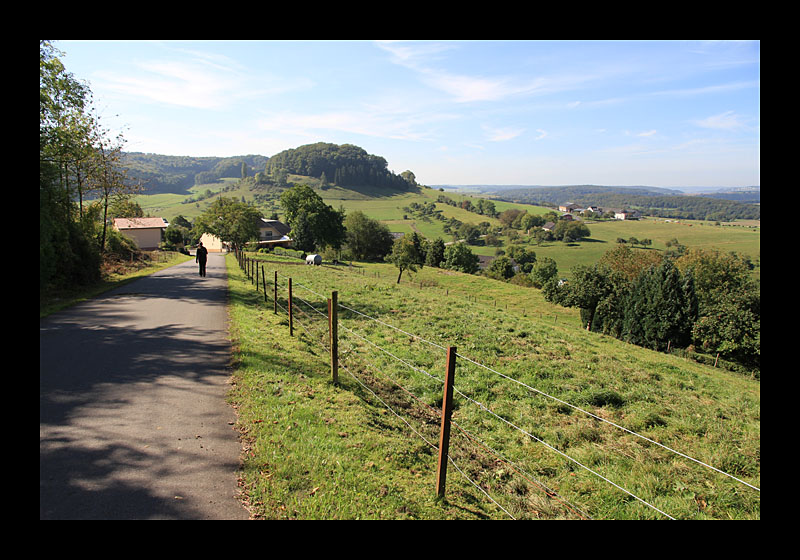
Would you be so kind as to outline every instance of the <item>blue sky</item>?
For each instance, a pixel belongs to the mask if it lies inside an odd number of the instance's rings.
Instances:
[[[55,41],[67,70],[90,85],[104,125],[123,132],[127,151],[199,156],[268,155],[313,142],[352,143],[386,159],[393,172],[412,170],[421,184],[463,184],[567,185],[571,184],[728,187],[760,185],[760,41],[146,41]]]

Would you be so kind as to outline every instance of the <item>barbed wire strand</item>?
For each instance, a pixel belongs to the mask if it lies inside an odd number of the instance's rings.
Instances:
[[[614,423],[560,399],[552,396],[463,355],[456,353],[456,355],[477,366],[482,367],[504,378],[519,384],[530,390],[557,401],[581,412],[633,435],[655,444],[667,450],[727,476],[760,492],[760,489],[732,475],[653,440]],[[579,462],[504,418],[496,414],[481,403],[472,399],[456,388],[457,393],[512,427],[541,443],[552,450],[578,465],[641,502],[669,518],[674,519],[669,515]],[[414,338],[441,349],[445,349],[445,347],[354,309],[339,303],[340,307]],[[355,336],[394,358],[408,367],[442,383],[442,381],[424,370],[413,365],[348,328],[340,324],[341,327]],[[319,297],[326,297],[298,282],[300,286]],[[321,314],[320,312],[304,301],[308,305]]]
[[[429,441],[420,433],[404,418],[395,411],[370,388],[354,375],[346,365],[342,364],[344,368],[352,378],[371,394],[396,416],[402,421],[419,437],[435,450],[438,451],[439,447]],[[504,508],[491,496],[482,488],[476,483],[470,479],[448,454],[448,461],[463,477],[482,493],[500,509],[515,521],[514,516]]]
[[[457,356],[466,360],[477,366],[482,367],[504,378],[514,382],[526,388],[590,416],[600,421],[611,425],[630,434],[661,447],[673,453],[702,465],[754,489],[760,492],[760,488],[753,485],[719,469],[658,442],[654,440],[617,424],[558,398],[553,396],[502,373],[497,371],[490,367],[475,361],[467,357],[457,353]]]
[[[466,437],[482,447],[494,455],[501,461],[505,463],[533,484],[538,486],[544,490],[549,496],[556,499],[564,504],[578,515],[587,519],[591,519],[587,514],[560,496],[554,491],[536,479],[517,465],[489,446],[456,422],[451,420],[451,423]],[[394,378],[385,375],[385,377],[412,398],[418,402],[430,412],[436,415],[440,415],[442,411],[431,406],[415,395],[398,382]],[[361,355],[361,358],[374,369],[381,371],[379,367]],[[350,350],[358,351],[352,346],[351,346]]]

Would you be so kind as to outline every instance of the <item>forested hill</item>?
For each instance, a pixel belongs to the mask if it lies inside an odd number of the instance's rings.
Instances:
[[[129,152],[123,154],[123,162],[131,178],[140,182],[144,187],[145,194],[173,193],[185,194],[192,185],[210,184],[225,178],[255,177],[258,183],[285,185],[290,174],[321,179],[321,184],[354,187],[366,186],[396,190],[412,190],[417,186],[414,175],[410,170],[397,174],[388,169],[387,161],[382,157],[369,154],[362,148],[349,144],[339,145],[321,142],[283,151],[271,157],[252,155],[220,157],[169,156],[149,153]]]
[[[258,171],[263,171],[269,158],[261,155],[248,155],[228,157],[209,157],[173,156],[136,152],[125,152],[123,156],[123,163],[132,179],[141,181],[146,194],[171,193],[186,193],[188,188],[196,184],[212,183],[224,177],[241,178],[243,162],[249,177]]]
[[[624,187],[580,185],[579,186],[545,187],[510,189],[499,191],[495,196],[501,200],[548,206],[556,206],[568,203],[573,203],[582,206],[596,205],[605,208],[625,208],[631,210],[638,210],[646,215],[686,219],[723,220],[746,219],[760,219],[760,206],[756,205],[698,195],[694,196],[679,195],[677,191],[647,187]]]
[[[267,173],[273,177],[282,172],[322,179],[322,183],[343,186],[370,186],[406,190],[417,186],[412,172],[406,171],[398,175],[388,169],[387,161],[382,157],[368,154],[363,148],[349,144],[338,145],[329,143],[320,142],[283,151],[272,156],[267,165]]]

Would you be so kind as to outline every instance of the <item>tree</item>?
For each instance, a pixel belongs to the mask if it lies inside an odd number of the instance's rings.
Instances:
[[[422,267],[424,263],[424,258],[419,249],[410,236],[404,236],[394,241],[391,254],[385,259],[389,262],[393,263],[399,270],[397,281],[399,285],[403,271],[408,270],[413,272],[417,272],[417,266]]]
[[[760,367],[760,287],[752,278],[750,272],[752,266],[749,259],[736,253],[723,253],[718,250],[686,249],[674,263],[685,274],[693,278],[697,295],[699,319],[693,327],[693,343],[708,352],[718,352],[726,359],[736,361],[748,366]]]
[[[295,247],[301,251],[308,252],[327,247],[338,249],[346,239],[346,230],[344,225],[345,211],[341,210],[337,211],[325,203],[319,195],[310,187],[306,185],[296,185],[281,194],[280,202],[287,222],[291,229]]]
[[[381,260],[392,251],[393,239],[387,226],[367,216],[361,211],[353,211],[345,217],[344,224],[346,231],[346,239],[345,243],[353,259],[358,260]]]
[[[437,238],[436,240],[428,241],[425,252],[426,256],[424,265],[439,268],[445,259],[445,244],[443,239]]]
[[[219,197],[194,221],[194,227],[197,233],[209,233],[232,245],[236,248],[241,248],[249,241],[258,237],[259,233],[258,222],[261,216],[260,210],[248,204],[238,201],[233,197]]]
[[[590,236],[589,228],[581,222],[577,221],[559,220],[556,224],[553,232],[556,239],[562,240],[565,242],[572,242]]]
[[[532,268],[530,276],[535,288],[542,288],[549,280],[556,278],[558,273],[556,261],[548,256],[543,258],[537,259]]]
[[[692,328],[697,316],[697,302],[693,278],[689,275],[684,279],[670,259],[664,259],[659,266],[650,267],[634,281],[631,290],[625,299],[621,334],[622,338],[635,344],[659,350],[665,348],[670,342],[674,346],[687,346],[691,341]]]
[[[493,260],[486,273],[488,277],[504,281],[511,278],[515,275],[513,264],[510,258],[506,256],[502,256]]]
[[[40,41],[40,236],[40,289],[66,287],[93,283],[100,279],[101,249],[95,237],[95,225],[92,219],[83,219],[82,197],[88,186],[88,177],[95,172],[97,157],[98,126],[92,110],[91,92],[88,86],[75,79],[66,69],[58,57],[62,54],[47,41]],[[93,212],[90,218],[99,216]]]
[[[463,243],[455,243],[445,248],[442,268],[450,269],[472,274],[478,271],[480,261],[478,256],[473,254],[467,245]]]

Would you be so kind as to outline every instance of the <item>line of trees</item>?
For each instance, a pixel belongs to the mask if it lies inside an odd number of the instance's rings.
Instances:
[[[593,265],[574,267],[569,283],[552,279],[543,286],[545,299],[560,305],[579,308],[582,322],[591,331],[604,333],[638,345],[658,350],[679,347],[719,355],[725,359],[753,369],[760,369],[760,286],[751,276],[752,262],[736,253],[723,253],[713,250],[679,248],[664,254],[648,251],[635,251],[625,245],[619,245]]]
[[[59,58],[62,54],[49,41],[40,41],[40,290],[88,285],[100,280],[103,255],[120,248],[130,251],[132,246],[108,225],[113,204],[130,196],[137,189],[126,177],[121,159],[124,140],[121,135],[113,136],[102,127],[93,105],[91,89],[68,72]]]

